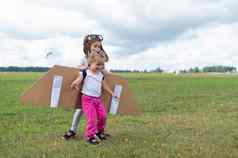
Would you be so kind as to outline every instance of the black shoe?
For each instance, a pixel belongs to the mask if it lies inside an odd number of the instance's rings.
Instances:
[[[108,134],[106,134],[102,132],[98,132],[97,134],[96,132],[96,136],[101,140],[106,140],[107,138],[106,137],[110,135]]]
[[[94,137],[90,138],[86,141],[89,143],[95,145],[99,144],[98,140]]]
[[[68,140],[75,137],[76,135],[76,133],[74,131],[70,130],[65,134],[64,133],[63,138],[66,140]]]

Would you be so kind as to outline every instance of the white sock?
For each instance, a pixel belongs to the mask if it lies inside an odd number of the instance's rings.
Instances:
[[[73,115],[72,125],[71,126],[70,130],[74,131],[76,134],[78,130],[78,126],[79,124],[80,118],[83,112],[82,113],[82,109],[76,109]]]

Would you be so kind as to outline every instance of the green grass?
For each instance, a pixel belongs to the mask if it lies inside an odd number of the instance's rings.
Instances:
[[[80,123],[79,135],[75,140],[67,141],[62,140],[60,137],[70,126],[73,111],[66,111],[62,109],[52,109],[44,107],[38,107],[24,106],[20,104],[19,97],[23,91],[31,85],[36,80],[44,74],[40,73],[0,73],[0,157],[7,158],[39,158],[53,158],[70,157],[115,158],[134,157],[138,158],[143,157],[150,158],[159,157],[163,158],[172,157],[179,157],[184,158],[197,157],[201,158],[212,157],[221,158],[238,157],[238,76],[214,75],[184,75],[178,76],[166,74],[146,73],[121,73],[121,75],[127,78],[139,105],[143,112],[142,116],[108,116],[107,130],[113,137],[97,146],[87,144],[83,139],[83,134],[85,123],[84,117]]]

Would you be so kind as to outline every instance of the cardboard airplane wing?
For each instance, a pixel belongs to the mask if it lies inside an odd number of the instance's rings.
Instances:
[[[71,109],[80,108],[81,104],[81,92],[70,89],[70,85],[75,79],[78,75],[80,69],[68,67],[56,65],[49,70],[46,74],[33,84],[31,88],[30,88],[24,92],[20,99],[23,104],[28,105],[39,106],[62,107],[67,109]],[[105,74],[105,78],[110,88],[115,91],[120,99],[112,98],[107,92],[103,91],[103,98],[107,111],[113,114],[119,113],[122,114],[131,115],[140,114],[141,112],[138,107],[130,89],[129,88],[127,80],[117,75],[110,73]]]

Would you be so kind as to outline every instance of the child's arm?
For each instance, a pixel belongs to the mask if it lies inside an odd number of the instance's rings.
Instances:
[[[78,66],[80,70],[83,70],[88,68],[87,60],[86,57],[81,59],[80,60],[79,64],[81,65]]]
[[[78,66],[80,70],[84,70],[88,68],[87,65],[82,64]]]
[[[117,97],[109,87],[104,78],[102,84],[103,82],[102,86],[103,84],[103,89],[107,91],[109,93],[114,97]]]
[[[79,76],[74,80],[70,86],[73,90],[74,89],[79,90],[79,86],[81,83],[83,79],[83,75],[79,73]]]

